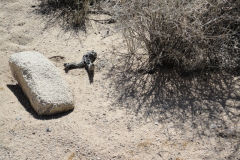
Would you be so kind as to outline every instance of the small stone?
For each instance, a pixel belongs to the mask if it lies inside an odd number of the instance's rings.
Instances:
[[[157,125],[160,123],[156,122],[153,124]]]
[[[216,129],[217,127],[217,125],[215,124],[210,124],[210,129]]]
[[[51,132],[51,129],[47,128],[46,131],[47,132]]]
[[[235,107],[239,107],[240,105],[240,101],[231,99],[230,99],[228,100],[227,100],[225,104],[228,106]]]
[[[233,98],[240,97],[240,90],[235,88],[231,94],[229,95]]]
[[[21,120],[21,118],[19,117],[17,117],[16,120]]]

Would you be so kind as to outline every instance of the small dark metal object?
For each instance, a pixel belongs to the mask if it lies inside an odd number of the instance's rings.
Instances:
[[[64,67],[65,67],[64,69],[67,74],[68,72],[68,71],[73,69],[80,68],[85,68],[86,72],[87,71],[89,78],[90,83],[93,83],[94,73],[94,66],[93,62],[95,61],[97,57],[97,53],[94,51],[89,51],[91,52],[86,52],[88,53],[84,55],[81,62],[79,63],[64,63]]]

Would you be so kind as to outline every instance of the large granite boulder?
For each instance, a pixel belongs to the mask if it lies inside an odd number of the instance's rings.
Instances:
[[[46,58],[41,54],[37,52],[31,51],[22,52],[11,55],[9,60],[9,64],[13,75],[22,89],[25,94],[28,98],[32,106],[36,112],[40,115],[50,115],[74,109],[73,96],[68,85],[62,77],[60,73],[56,67]]]

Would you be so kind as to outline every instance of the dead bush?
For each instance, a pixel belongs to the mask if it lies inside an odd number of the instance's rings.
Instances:
[[[78,28],[85,29],[85,22],[87,18],[90,2],[90,0],[40,0],[40,12],[47,15],[53,15],[53,19],[55,20],[60,18],[62,20],[63,24],[66,28]]]
[[[239,74],[233,74],[227,71],[233,71],[239,68],[240,28],[240,2],[231,0],[226,1],[218,0],[136,0],[130,1],[119,1],[114,5],[115,16],[123,29],[128,52],[117,49],[113,50],[113,59],[117,59],[113,63],[106,80],[111,78],[113,91],[108,93],[109,97],[116,97],[116,101],[111,106],[124,107],[136,113],[155,120],[161,123],[185,124],[189,122],[196,135],[203,136],[211,134],[218,134],[218,131],[212,129],[211,124],[219,124],[220,128],[227,128],[236,125],[239,121],[238,109],[228,105],[228,100],[238,101],[239,97],[232,96],[238,87],[239,79]],[[238,150],[239,139],[234,144]],[[233,151],[229,157],[234,157],[236,151]],[[182,73],[189,73],[183,77]],[[236,133],[240,132],[235,127]]]
[[[120,1],[116,3],[114,12],[116,16],[121,23],[127,43],[129,51],[133,54],[141,55],[144,60],[140,62],[141,66],[140,70],[149,70],[151,74],[160,68],[173,68],[183,72],[188,72],[200,70],[218,69],[223,70],[234,70],[239,68],[240,60],[240,2],[237,0],[170,0],[132,0],[130,1]]]

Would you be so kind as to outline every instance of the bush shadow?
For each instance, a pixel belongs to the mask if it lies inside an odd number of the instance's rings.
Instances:
[[[120,57],[121,61],[116,61],[105,78],[107,79],[111,79],[111,86],[114,90],[108,95],[116,95],[117,98],[113,105],[114,106],[124,107],[132,111],[137,114],[141,114],[146,118],[154,119],[160,123],[172,123],[178,125],[180,130],[186,130],[180,127],[188,123],[191,129],[197,137],[208,136],[216,136],[220,138],[226,138],[229,140],[233,140],[239,147],[240,141],[240,129],[238,124],[240,119],[239,110],[240,112],[240,89],[240,79],[237,73],[220,72],[219,70],[197,71],[187,74],[180,73],[177,69],[161,68],[154,72],[150,72],[146,70],[145,59],[142,62],[141,58],[134,54],[114,53],[115,57]]]
[[[31,114],[34,118],[42,120],[48,120],[60,118],[67,115],[73,111],[74,110],[71,110],[67,112],[57,114],[53,115],[45,116],[41,116],[36,113],[32,107],[28,99],[24,93],[19,85],[17,83],[16,85],[8,84],[7,86],[13,93],[21,104],[25,109],[27,111]]]
[[[72,8],[73,4],[64,4],[68,2],[60,1],[51,1],[39,0],[39,5],[36,6],[34,12],[37,14],[42,15],[48,19],[45,28],[48,28],[58,25],[66,31],[73,31],[77,33],[78,31],[82,31],[86,32],[85,18],[80,19],[80,14],[82,14],[84,15],[81,10],[79,11],[78,12],[76,8]]]

